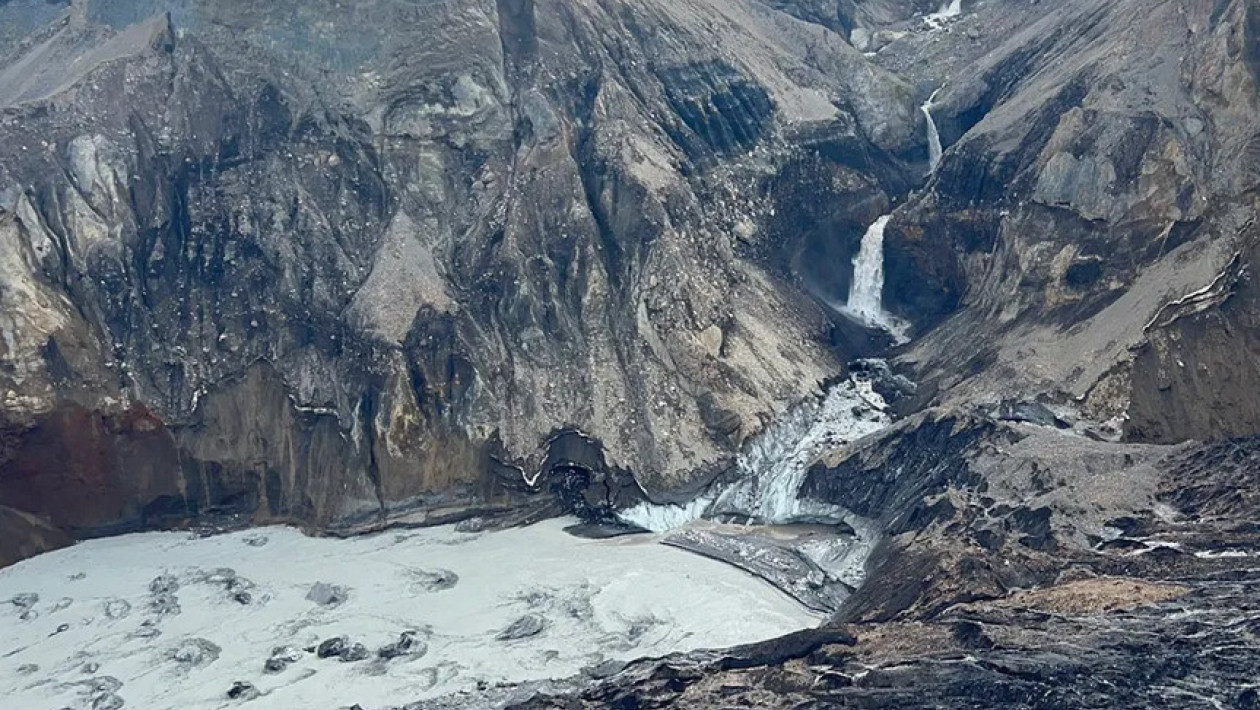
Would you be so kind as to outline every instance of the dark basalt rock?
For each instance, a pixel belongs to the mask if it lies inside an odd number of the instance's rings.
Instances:
[[[346,637],[335,637],[326,640],[320,643],[317,648],[316,653],[319,658],[324,659],[339,656],[344,652],[348,645],[348,641]]]
[[[641,492],[630,473],[607,463],[600,443],[577,431],[559,431],[549,439],[548,456],[542,467],[546,472],[547,486],[568,512],[589,523],[617,526],[616,511],[629,506],[641,499]]]
[[[428,651],[428,644],[414,631],[402,632],[398,640],[379,649],[376,654],[380,659],[389,660],[401,657],[417,658],[422,656]]]
[[[980,624],[969,621],[961,621],[954,624],[952,631],[954,640],[960,647],[971,649],[993,649],[994,643],[985,633],[983,628]]]
[[[343,648],[338,655],[340,661],[346,663],[356,662],[365,660],[370,657],[370,653],[366,647],[360,643],[352,643]]]
[[[300,660],[303,652],[298,648],[291,646],[281,646],[273,649],[271,655],[264,663],[264,672],[269,673],[278,673],[282,672],[290,665]]]
[[[916,394],[918,387],[915,383],[904,375],[895,373],[887,361],[882,359],[864,359],[854,361],[848,364],[848,370],[852,373],[861,377],[870,383],[873,389],[890,405],[895,405],[900,401]]]
[[[248,701],[260,697],[261,693],[256,687],[247,682],[237,681],[231,687],[226,694],[229,699],[241,701]]]
[[[580,538],[595,539],[609,539],[628,535],[643,534],[651,531],[636,526],[620,523],[580,523],[564,527],[565,532]]]
[[[347,637],[342,636],[328,639],[320,643],[315,650],[317,657],[321,659],[336,658],[343,662],[354,662],[366,660],[370,655],[366,647],[360,643],[351,643]]]
[[[1051,529],[1050,521],[1052,512],[1049,508],[1044,507],[1033,510],[1025,507],[1020,507],[1012,512],[1007,518],[1016,532],[1024,534],[1018,538],[1019,543],[1037,550],[1052,550],[1056,544]]]
[[[816,466],[810,469],[802,486],[801,495],[844,507],[862,516],[882,520],[889,534],[896,534],[912,528],[913,521],[928,522],[936,517],[920,512],[932,506],[927,501],[953,487],[973,486],[980,482],[967,457],[975,443],[991,435],[993,425],[989,421],[929,413],[904,422],[889,433],[892,444],[877,451],[862,451],[850,456],[835,467]]]
[[[751,668],[774,662],[784,662],[807,657],[825,646],[852,646],[858,642],[850,629],[832,626],[824,626],[820,628],[802,630],[770,641],[739,646],[724,652],[717,665],[723,669]]]

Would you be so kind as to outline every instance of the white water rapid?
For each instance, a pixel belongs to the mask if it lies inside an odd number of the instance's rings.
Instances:
[[[925,118],[927,130],[927,137],[929,149],[929,173],[934,173],[940,161],[943,150],[938,130],[931,112],[934,105],[934,101],[940,90],[939,87],[920,108]]]
[[[899,345],[907,341],[908,325],[885,311],[882,307],[882,292],[884,283],[883,254],[884,231],[891,215],[883,215],[871,224],[862,239],[858,254],[853,261],[854,268],[847,304],[840,310],[866,326],[883,329],[891,334]]]
[[[750,438],[737,462],[738,477],[681,506],[644,503],[620,513],[621,520],[664,535],[661,540],[728,561],[767,579],[812,608],[832,610],[847,593],[836,587],[858,588],[865,579],[865,564],[881,535],[878,525],[839,506],[799,496],[809,468],[830,452],[838,452],[851,443],[890,425],[886,404],[863,374],[854,374],[819,398],[797,405],[762,433]],[[793,542],[787,541],[795,524],[797,530],[816,530]],[[816,526],[835,526],[833,534],[818,534]],[[846,524],[851,534],[842,531]]]
[[[626,522],[657,532],[669,531],[703,518],[716,518],[748,520],[767,525],[815,522],[847,522],[860,532],[864,521],[842,509],[821,502],[799,499],[798,494],[809,467],[829,450],[837,450],[857,439],[886,427],[890,422],[885,403],[866,380],[852,377],[832,388],[820,401],[808,401],[793,408],[781,420],[750,440],[736,462],[740,478],[720,489],[711,491],[682,506],[676,505],[644,503],[623,511],[619,516]]]

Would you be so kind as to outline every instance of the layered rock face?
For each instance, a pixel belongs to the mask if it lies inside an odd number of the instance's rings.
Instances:
[[[719,471],[742,440],[868,345],[837,330],[807,291],[834,301],[847,292],[847,265],[863,226],[911,183],[922,150],[911,86],[866,61],[837,31],[757,3],[409,3],[102,3],[4,3],[0,74],[0,296],[3,300],[1,499],[81,535],[219,514],[329,525],[372,519],[402,507],[430,511],[506,502],[535,490],[558,463],[619,478],[611,490],[662,494]],[[547,446],[570,429],[599,444],[561,461]]]
[[[887,230],[889,301],[921,325],[939,324],[902,358],[944,391],[938,402],[988,401],[1014,396],[1064,403],[1131,439],[1163,442],[1256,432],[1255,413],[1194,378],[1248,383],[1255,375],[1254,350],[1236,330],[1207,346],[1177,346],[1193,318],[1223,322],[1249,298],[1240,282],[1256,236],[1250,217],[1255,207],[1250,149],[1256,134],[1255,5],[1243,1],[1199,5],[1066,2],[1013,16],[989,2],[994,15],[960,20],[979,35],[982,24],[1004,26],[1005,41],[979,50],[971,71],[960,72],[954,63],[967,49],[907,46],[908,54],[885,52],[889,69],[919,56],[930,69],[908,69],[943,87],[933,109],[946,146],[945,157],[926,187],[895,214]],[[1209,410],[1222,412],[1211,424]]]

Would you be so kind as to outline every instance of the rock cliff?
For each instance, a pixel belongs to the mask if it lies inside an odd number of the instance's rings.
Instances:
[[[338,3],[50,3],[5,2],[0,87],[0,297],[3,301],[1,498],[81,535],[218,515],[332,526],[373,520],[400,510],[432,511],[501,504],[538,489],[556,460],[548,445],[569,430],[597,443],[598,476],[633,476],[632,495],[661,495],[722,470],[743,438],[837,372],[846,358],[872,348],[862,333],[834,327],[825,305],[847,293],[846,265],[864,225],[911,185],[923,150],[910,85],[867,61],[837,30],[758,3],[369,2]]]

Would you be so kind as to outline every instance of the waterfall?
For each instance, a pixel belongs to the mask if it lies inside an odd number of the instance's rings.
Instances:
[[[851,315],[871,326],[878,326],[885,319],[881,303],[884,280],[883,271],[883,244],[884,232],[891,215],[885,215],[878,218],[867,230],[862,239],[859,252],[853,261],[854,268],[846,310]]]
[[[926,23],[934,29],[942,26],[945,20],[957,17],[962,14],[962,0],[952,0],[949,2],[943,3],[937,11],[924,17]]]
[[[645,502],[617,514],[621,521],[661,534],[662,541],[728,562],[766,579],[811,608],[834,610],[847,594],[866,580],[866,564],[883,534],[880,525],[839,505],[801,496],[801,489],[812,466],[829,455],[836,455],[858,439],[886,428],[892,423],[887,404],[874,387],[871,371],[864,368],[851,372],[847,379],[830,388],[823,397],[800,403],[760,433],[748,438],[736,462],[737,478],[712,483],[707,491],[682,506]],[[755,525],[799,525],[834,526],[831,534],[779,537],[775,531],[725,534],[713,530]]]
[[[895,318],[882,308],[882,294],[884,282],[883,253],[884,232],[891,215],[883,215],[871,224],[862,239],[859,251],[853,262],[854,269],[847,304],[840,310],[868,327],[879,328],[889,332],[899,344],[907,341],[908,324]]]
[[[956,17],[960,15],[962,11],[962,0],[953,0],[950,2],[943,4],[936,14],[936,16],[943,19]]]
[[[940,91],[939,87],[920,108],[926,120],[929,153],[929,174],[935,171],[939,163],[943,151],[938,130],[931,112],[936,97]]]

